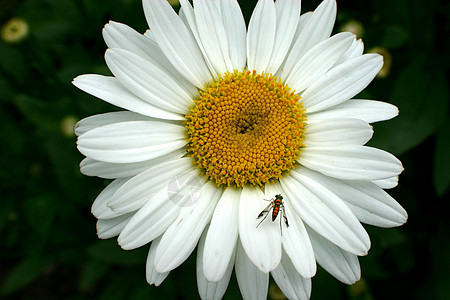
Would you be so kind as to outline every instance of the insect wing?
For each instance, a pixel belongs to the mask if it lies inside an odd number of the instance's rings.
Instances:
[[[258,219],[262,217],[269,212],[273,205],[271,202],[263,211],[261,211],[257,218]]]

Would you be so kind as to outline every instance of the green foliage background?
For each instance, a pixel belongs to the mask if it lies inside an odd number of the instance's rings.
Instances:
[[[0,25],[14,17],[22,17],[30,26],[29,36],[21,42],[12,44],[0,41],[0,257],[0,299],[198,299],[195,277],[195,260],[192,256],[185,264],[173,271],[160,287],[149,286],[145,279],[145,263],[148,247],[130,251],[121,250],[115,240],[99,240],[96,236],[95,219],[90,213],[90,205],[107,182],[97,178],[88,178],[81,175],[78,166],[82,158],[76,149],[74,136],[63,129],[65,124],[92,115],[117,109],[76,89],[70,82],[76,75],[87,73],[109,74],[103,59],[105,48],[101,35],[102,28],[109,19],[125,23],[142,32],[147,29],[140,0],[0,0]],[[409,221],[401,228],[383,229],[366,226],[372,240],[372,248],[368,256],[360,258],[363,280],[352,286],[343,285],[321,269],[313,280],[312,299],[450,299],[450,254],[449,202],[450,164],[449,69],[450,3],[443,0],[378,0],[360,1],[338,1],[338,19],[335,31],[350,19],[360,21],[365,29],[363,37],[366,49],[378,46],[386,48],[392,54],[392,67],[387,78],[376,79],[360,96],[364,98],[384,100],[400,107],[400,115],[393,120],[374,125],[376,133],[370,144],[387,150],[401,158],[405,168],[398,187],[389,191],[409,212]],[[239,299],[240,295],[234,276],[224,299]],[[256,2],[241,0],[247,21]],[[319,4],[319,0],[304,0],[302,12],[312,10]]]

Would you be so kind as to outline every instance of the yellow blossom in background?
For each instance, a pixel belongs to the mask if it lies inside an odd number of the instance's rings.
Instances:
[[[270,283],[269,288],[268,295],[269,293],[269,299],[278,300],[286,300],[287,298],[283,293],[279,287],[276,283]]]
[[[27,37],[29,32],[29,28],[28,24],[24,19],[20,18],[12,18],[3,25],[1,31],[1,36],[2,40],[8,43],[16,43],[21,41]]]
[[[74,130],[75,124],[80,120],[74,116],[68,115],[70,116],[66,116],[61,120],[60,127],[61,131],[64,136],[69,138],[74,136],[75,135]]]
[[[379,72],[376,76],[379,78],[386,78],[389,74],[391,69],[392,63],[392,56],[391,54],[386,48],[382,47],[374,47],[368,50],[369,53],[375,53],[379,54],[383,56],[384,64],[380,71]]]
[[[353,33],[354,34],[359,38],[361,38],[364,34],[365,29],[364,28],[363,24],[361,22],[354,20],[350,20],[345,23],[340,27],[340,31],[344,31]]]
[[[178,6],[179,4],[179,0],[168,0],[169,3],[173,6]]]

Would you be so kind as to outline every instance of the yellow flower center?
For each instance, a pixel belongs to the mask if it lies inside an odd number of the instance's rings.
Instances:
[[[234,72],[220,75],[218,79],[206,84],[186,116],[187,140],[187,154],[193,158],[198,168],[203,171],[207,178],[214,181],[218,186],[242,186],[246,184],[263,185],[272,180],[277,180],[287,171],[294,168],[302,148],[304,137],[304,128],[306,124],[306,115],[299,96],[286,85],[282,84],[280,79],[269,74],[235,70]]]

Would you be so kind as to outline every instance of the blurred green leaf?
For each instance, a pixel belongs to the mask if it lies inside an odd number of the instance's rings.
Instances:
[[[18,155],[22,155],[25,149],[27,139],[23,132],[23,128],[20,127],[18,123],[14,118],[14,115],[9,114],[6,110],[0,109],[0,118],[1,122],[0,131],[0,138],[2,142],[0,149],[0,153],[3,158],[7,158],[6,160],[4,159],[0,162],[0,166],[14,163],[17,169],[17,159],[11,159],[11,157]],[[16,168],[5,168],[1,170],[6,172],[10,175]]]
[[[50,232],[57,208],[57,202],[53,195],[38,195],[40,196],[31,197],[25,200],[24,207],[24,212],[26,217],[28,221],[32,227],[39,235],[43,236],[47,236]]]
[[[5,73],[6,77],[10,78],[12,84],[20,83],[24,83],[27,79],[29,73],[28,70],[28,65],[26,61],[26,57],[22,54],[20,48],[5,44],[0,41],[0,72]]]
[[[427,70],[421,62],[415,62],[403,70],[398,77],[394,85],[392,94],[390,101],[399,108],[400,114],[394,120],[376,125],[376,133],[373,143],[379,145],[383,145],[382,148],[399,155],[418,145],[435,132],[441,125],[446,115],[448,106],[448,89],[447,82],[444,72],[437,70]]]
[[[99,280],[103,277],[108,270],[110,266],[106,263],[97,259],[96,259],[89,261],[84,267],[82,271],[80,280],[79,287],[81,291],[86,291],[90,288]]]
[[[81,159],[81,155],[78,152],[74,140],[65,138],[58,132],[48,132],[43,130],[40,134],[41,138],[43,141],[43,147],[51,162],[54,172],[58,178],[59,185],[64,191],[68,200],[83,203],[91,203],[83,198],[85,191],[81,189],[73,189],[73,185],[78,185],[84,179],[79,170],[79,166],[78,164]]]
[[[7,79],[0,76],[0,103],[5,102],[9,102],[13,96],[13,89],[10,82]]]
[[[159,295],[155,297],[153,292],[155,288],[147,284],[143,284],[142,285],[143,281],[138,281],[140,282],[136,282],[128,299],[137,300],[146,300],[158,298],[163,299],[167,299],[169,298],[164,298]],[[198,299],[198,297],[196,294],[195,297],[196,295]]]
[[[375,228],[376,233],[375,233],[380,240],[381,247],[385,248],[389,248],[397,246],[405,242],[406,238],[403,232],[398,228],[391,228],[388,230],[385,228]]]
[[[130,280],[130,277],[125,276],[125,274],[119,274],[121,275],[117,276],[108,282],[108,284],[104,290],[103,290],[101,295],[98,300],[115,300],[130,299],[129,296],[130,287],[132,283]]]
[[[6,295],[14,292],[22,288],[31,282],[38,277],[49,263],[44,257],[40,256],[32,256],[30,257],[26,257],[18,264],[14,268],[8,275],[6,279],[3,283],[1,287],[1,294]]]
[[[393,228],[388,229],[384,228],[380,228],[373,226],[368,226],[366,227],[371,239],[371,248],[368,255],[360,258],[361,267],[364,271],[363,274],[368,278],[380,280],[389,278],[389,269],[380,263],[389,256],[385,254],[391,249],[400,246],[405,242],[404,234],[399,229]]]
[[[450,242],[448,238],[448,229],[440,228],[434,236],[430,238],[427,247],[427,252],[425,252],[429,260],[425,260],[430,264],[430,275],[423,278],[423,283],[417,295],[417,299],[448,300],[450,293],[450,258],[448,254],[450,251]]]
[[[348,286],[347,289],[348,294],[350,300],[372,300],[374,299],[368,287],[366,280],[362,277],[361,279],[352,285]]]
[[[369,255],[360,258],[361,267],[363,271],[364,276],[368,277],[367,278],[379,280],[382,279],[388,279],[389,277],[389,272],[381,265],[380,264],[381,259],[381,255],[373,252],[372,249],[369,251]]]
[[[403,27],[399,25],[393,25],[391,26],[385,26],[382,35],[381,46],[388,48],[388,49],[397,48],[404,45],[407,41],[409,38],[409,32]]]
[[[433,180],[436,192],[439,196],[443,196],[448,190],[450,186],[450,148],[450,120],[449,117],[441,128],[437,135],[437,138],[434,153]]]
[[[54,105],[52,103],[43,101],[39,99],[32,98],[28,96],[24,95],[20,95],[14,100],[18,108],[24,115],[29,121],[33,123],[39,127],[48,129],[53,130],[59,127],[59,120],[51,116],[56,113]]]
[[[313,285],[314,283],[314,288],[312,292],[312,299],[317,300],[327,300],[331,299],[336,300],[340,300],[344,299],[344,285],[342,284],[323,269],[318,265],[317,272],[314,278]],[[321,292],[315,292],[319,290]]]
[[[413,252],[414,248],[413,244],[409,242],[405,242],[395,247],[391,247],[389,250],[389,256],[392,257],[392,263],[387,270],[392,273],[393,272],[398,272],[405,273],[412,270],[415,262]]]
[[[88,252],[92,257],[100,260],[106,262],[117,265],[127,265],[125,266],[141,264],[145,262],[148,251],[147,247],[143,247],[135,250],[130,251],[126,251],[120,248],[115,239],[111,239],[109,240],[103,240],[99,241],[92,245],[88,247]]]

